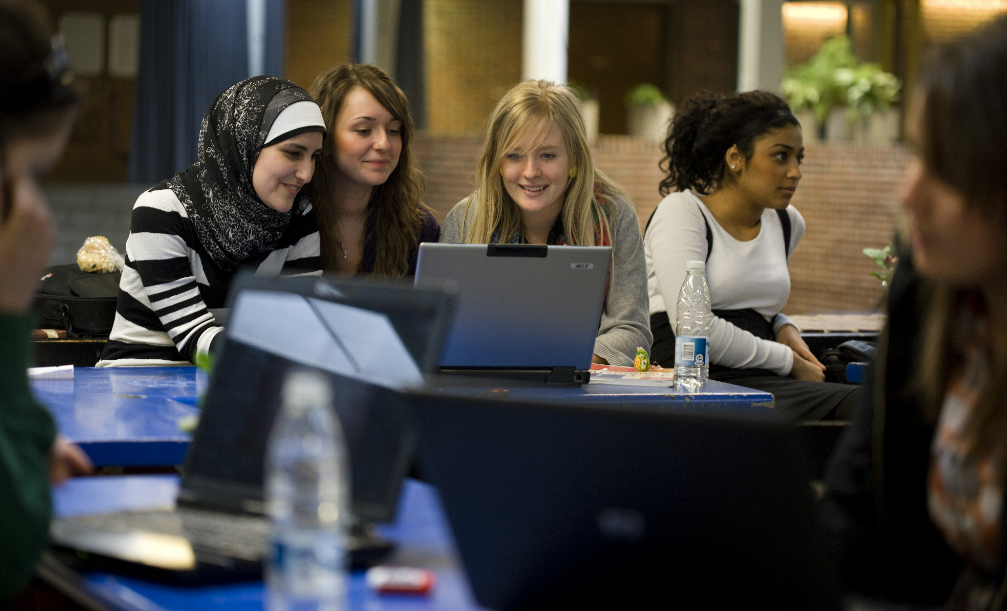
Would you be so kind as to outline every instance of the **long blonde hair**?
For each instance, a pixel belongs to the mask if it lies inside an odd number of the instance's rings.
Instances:
[[[570,245],[594,246],[606,241],[614,245],[615,236],[610,217],[614,214],[615,200],[629,201],[628,195],[594,166],[577,97],[568,87],[541,80],[528,80],[515,86],[499,101],[486,123],[484,146],[477,170],[476,190],[469,198],[466,210],[466,232],[463,239],[468,243],[490,243],[499,229],[499,242],[510,242],[521,227],[520,209],[504,188],[500,172],[502,159],[522,139],[531,134],[536,142],[545,137],[552,125],[558,126],[563,136],[576,176],[569,180],[560,217]],[[613,205],[608,209],[599,202],[599,194]],[[474,203],[477,212],[469,214]]]
[[[373,217],[378,238],[373,274],[399,278],[408,273],[410,249],[418,243],[424,211],[430,212],[421,200],[424,190],[424,176],[413,164],[411,146],[415,131],[407,98],[386,72],[379,67],[367,64],[343,64],[322,73],[313,82],[310,93],[320,106],[326,125],[329,141],[335,142],[337,116],[348,94],[357,87],[365,89],[401,123],[402,147],[397,165],[386,182],[373,188],[368,205],[368,226]],[[312,185],[313,199],[319,219],[322,269],[333,269],[339,241],[332,232],[335,217],[334,194],[330,192],[332,176],[337,172],[335,158],[332,153],[334,145],[327,142],[317,167]]]

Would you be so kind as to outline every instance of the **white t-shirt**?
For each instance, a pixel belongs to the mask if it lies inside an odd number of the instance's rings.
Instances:
[[[657,207],[644,236],[650,313],[667,312],[674,327],[678,294],[686,274],[686,262],[690,260],[706,261],[706,275],[713,309],[754,309],[770,321],[779,313],[789,298],[790,282],[787,260],[804,234],[805,223],[799,212],[791,206],[786,209],[792,223],[789,253],[784,252],[783,229],[776,210],[766,209],[762,215],[760,232],[753,240],[739,241],[722,228],[709,210],[693,191],[671,193]],[[773,341],[763,340],[715,316],[709,337],[711,363],[737,368],[761,368],[786,376],[793,366],[793,353],[789,347]],[[785,324],[794,324],[781,314],[773,321],[775,331]],[[713,235],[712,249],[707,242],[704,215]]]

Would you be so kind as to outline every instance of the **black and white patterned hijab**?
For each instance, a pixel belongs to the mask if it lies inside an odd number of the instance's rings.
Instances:
[[[298,102],[314,102],[307,92],[290,81],[272,76],[259,76],[241,82],[224,91],[209,108],[202,122],[198,145],[198,161],[163,184],[179,198],[191,220],[200,242],[208,254],[220,268],[231,271],[244,264],[257,265],[272,251],[289,225],[292,215],[301,213],[308,204],[306,192],[301,191],[289,212],[278,212],[265,205],[255,192],[252,181],[253,169],[273,123],[285,108]],[[322,124],[317,131],[325,131]]]

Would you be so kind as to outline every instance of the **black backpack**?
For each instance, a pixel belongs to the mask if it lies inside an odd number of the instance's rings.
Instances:
[[[50,267],[40,283],[34,306],[39,328],[64,329],[69,337],[108,337],[114,322],[121,272],[84,272],[74,263]]]

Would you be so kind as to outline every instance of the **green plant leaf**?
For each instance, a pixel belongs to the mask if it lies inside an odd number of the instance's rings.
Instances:
[[[629,106],[639,106],[641,107],[654,106],[666,101],[664,94],[657,86],[649,83],[641,83],[632,88],[626,95],[625,100]]]

